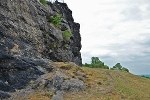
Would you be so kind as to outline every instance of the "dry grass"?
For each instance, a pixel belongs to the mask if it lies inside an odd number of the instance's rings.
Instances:
[[[84,73],[82,68],[72,64],[60,62],[55,62],[51,65],[58,67],[56,70],[66,74],[67,75],[71,77],[73,77],[77,76],[78,73]]]
[[[89,85],[85,92],[72,95],[68,94],[66,95],[66,99],[64,100],[150,100],[150,80],[148,79],[137,76],[134,75],[127,72],[110,70],[101,69],[91,68],[82,68],[84,71],[88,73],[88,81],[86,81],[86,84],[90,84]],[[104,89],[104,91],[100,91],[100,89]],[[107,74],[108,72],[109,74],[109,75]],[[98,82],[99,80],[100,82],[100,83]]]
[[[51,100],[51,99],[54,94],[54,93],[46,91],[37,91],[29,95],[29,100]]]
[[[58,70],[64,73],[70,77],[73,77],[80,76],[84,78],[84,80],[82,79],[85,83],[86,85],[86,90],[82,92],[72,93],[65,93],[64,96],[64,100],[150,100],[150,79],[143,78],[138,76],[136,76],[127,72],[112,70],[96,68],[77,67],[76,65],[71,65],[67,63],[59,62],[55,63],[52,64],[57,67],[57,70],[55,71],[59,71]],[[41,91],[30,95],[30,100],[50,100],[51,96],[52,98],[53,93],[49,93],[45,91]],[[52,77],[52,75],[49,76]]]

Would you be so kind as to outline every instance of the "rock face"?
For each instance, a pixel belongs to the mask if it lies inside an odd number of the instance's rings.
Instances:
[[[54,69],[50,64],[51,61],[55,61],[72,62],[76,63],[77,65],[81,65],[82,61],[80,51],[81,47],[80,26],[79,24],[74,22],[72,15],[72,11],[68,8],[67,4],[63,3],[56,2],[53,4],[49,2],[47,6],[45,6],[37,0],[0,0],[0,87],[1,93],[9,91],[14,91],[18,89],[24,88],[29,81],[36,78],[40,75],[44,74],[46,72],[50,72]],[[61,21],[61,27],[57,27],[49,22],[49,18],[54,15],[58,14],[62,16]],[[69,30],[72,34],[69,40],[65,40],[62,33],[66,30]],[[4,95],[0,97],[5,97]]]

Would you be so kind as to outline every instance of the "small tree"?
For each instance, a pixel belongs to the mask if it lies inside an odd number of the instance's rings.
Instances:
[[[97,57],[92,57],[91,60],[91,64],[96,64],[100,62],[99,58]]]
[[[114,67],[113,65],[113,69],[120,70],[122,69],[122,67],[120,63],[117,63]]]
[[[128,72],[130,71],[126,68],[124,67],[120,70]]]
[[[105,65],[102,67],[105,69],[109,69],[109,66]]]
[[[82,65],[86,67],[91,67],[91,64],[86,63],[84,64]]]
[[[94,68],[106,68],[104,66],[104,62],[100,61],[98,57],[92,57],[91,60],[91,66]]]
[[[114,67],[109,69],[114,70],[120,70],[128,72],[130,71],[126,68],[124,67],[122,67],[120,63],[118,63],[114,66],[112,66]]]
[[[94,68],[99,68],[108,69],[110,68],[106,65],[104,65],[104,62],[100,61],[98,57],[92,57],[91,60],[91,64],[86,64],[88,63],[83,64],[83,66]]]

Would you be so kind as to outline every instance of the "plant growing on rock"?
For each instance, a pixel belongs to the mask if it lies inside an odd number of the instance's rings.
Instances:
[[[50,17],[49,22],[53,24],[57,27],[61,27],[61,22],[62,18],[61,20],[61,15],[57,14],[53,17],[53,16]]]
[[[53,47],[56,48],[57,46],[56,42],[54,42]]]
[[[47,1],[45,0],[40,0],[40,1],[45,7],[47,5]]]
[[[44,35],[47,37],[49,37],[49,34],[47,33]]]
[[[66,48],[70,46],[67,44],[64,45],[65,49]]]
[[[70,41],[70,39],[72,35],[72,34],[69,30],[65,30],[64,32],[63,30],[63,38],[68,41],[69,39]]]

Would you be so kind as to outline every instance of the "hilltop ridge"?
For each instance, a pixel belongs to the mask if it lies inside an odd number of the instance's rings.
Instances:
[[[68,7],[66,3],[54,2],[55,3],[47,2],[42,4],[39,0],[0,0],[0,99],[5,100],[150,100],[150,79],[145,78],[134,75],[128,72],[123,71],[119,70],[113,70],[97,68],[89,68],[82,66],[82,60],[80,51],[81,47],[80,24],[75,22],[72,15],[72,11]]]

